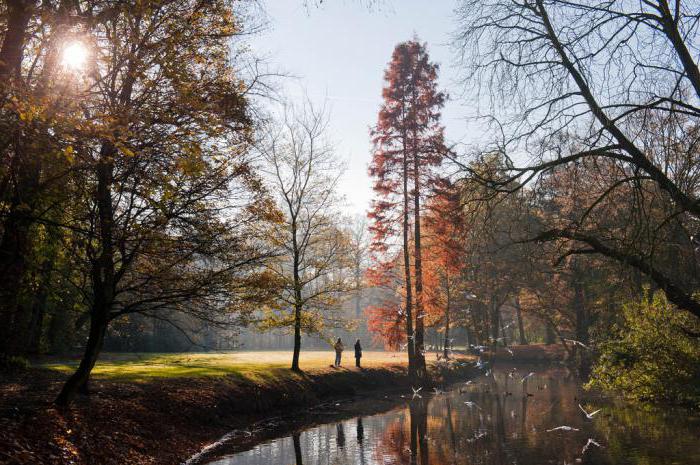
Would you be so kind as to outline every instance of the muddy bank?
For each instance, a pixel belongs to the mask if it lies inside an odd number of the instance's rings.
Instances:
[[[50,402],[59,390],[63,377],[47,371],[35,370],[0,380],[0,464],[73,464],[80,465],[119,464],[177,464],[187,459],[218,438],[233,430],[246,430],[264,420],[316,407],[315,411],[322,412],[325,404],[335,399],[342,400],[386,389],[408,389],[409,384],[405,366],[396,365],[360,370],[325,370],[296,374],[286,369],[272,369],[266,379],[251,380],[234,377],[151,380],[146,382],[93,381],[91,395],[80,397],[71,408],[64,410],[55,409]],[[476,372],[470,363],[431,367],[432,377],[438,385],[473,376]],[[376,397],[368,397],[367,408],[392,408],[390,402],[384,402]],[[305,415],[306,422],[314,422],[314,415]]]

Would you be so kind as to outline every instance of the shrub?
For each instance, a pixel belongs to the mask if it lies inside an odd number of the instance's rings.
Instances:
[[[612,339],[601,345],[601,354],[593,369],[588,386],[618,392],[626,397],[638,400],[656,402],[669,402],[700,407],[700,341],[696,335],[700,330],[698,319],[685,311],[681,311],[669,303],[662,292],[657,292],[651,298],[648,294],[639,302],[624,305],[622,323],[614,329]]]

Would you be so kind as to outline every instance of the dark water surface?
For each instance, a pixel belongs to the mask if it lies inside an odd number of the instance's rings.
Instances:
[[[564,369],[526,368],[520,367],[516,376],[508,377],[509,369],[496,370],[493,377],[482,376],[469,385],[460,384],[445,393],[421,392],[422,397],[412,399],[409,392],[403,405],[387,413],[334,422],[311,428],[289,436],[259,444],[252,449],[210,461],[209,465],[349,465],[401,464],[440,465],[464,464],[482,465],[513,465],[580,464],[700,465],[700,418],[681,409],[660,408],[648,409],[600,397],[582,390],[579,382]],[[588,412],[603,409],[589,421],[579,408],[579,402]],[[569,426],[579,431],[546,431],[560,426]],[[531,371],[536,373],[525,382],[519,380]]]

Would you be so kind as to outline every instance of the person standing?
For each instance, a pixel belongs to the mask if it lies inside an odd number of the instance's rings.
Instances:
[[[360,368],[360,360],[362,356],[362,349],[360,341],[358,338],[354,346],[355,353],[356,367]]]
[[[341,364],[341,360],[342,352],[344,348],[341,338],[338,338],[337,342],[335,343],[334,347],[336,354],[335,362],[334,366],[339,367]]]

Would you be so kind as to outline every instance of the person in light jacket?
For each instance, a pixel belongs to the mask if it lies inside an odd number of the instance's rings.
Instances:
[[[360,368],[360,363],[362,355],[362,348],[361,346],[360,339],[357,339],[355,344],[354,347],[355,353],[356,367]]]
[[[338,338],[338,339],[334,346],[335,351],[336,355],[334,366],[339,367],[341,364],[341,360],[342,352],[344,348],[341,338]]]

